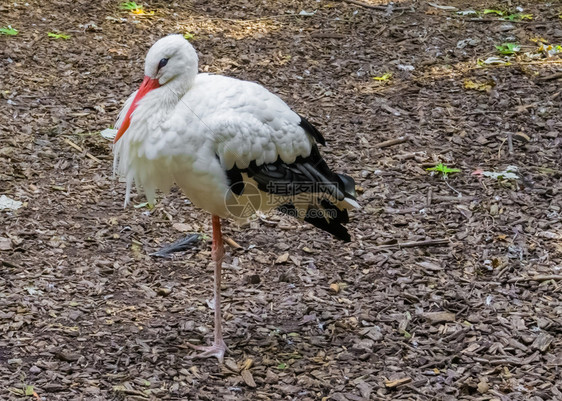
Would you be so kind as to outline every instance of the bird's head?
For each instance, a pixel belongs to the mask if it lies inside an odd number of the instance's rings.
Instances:
[[[138,102],[149,92],[157,88],[165,86],[169,86],[170,91],[180,95],[177,90],[184,90],[190,86],[197,74],[198,64],[198,58],[195,50],[187,40],[181,35],[175,35],[167,36],[159,40],[151,47],[146,56],[144,69],[145,77],[114,139],[115,144],[128,128],[130,124],[130,116],[136,107]]]
[[[198,58],[194,49],[191,45],[182,35],[174,34],[165,37],[159,40],[151,47],[146,56],[144,73],[147,78],[158,81],[159,87],[175,80],[180,79],[190,81],[197,74]]]

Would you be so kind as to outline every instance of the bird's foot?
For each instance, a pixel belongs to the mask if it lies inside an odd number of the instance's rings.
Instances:
[[[228,351],[228,348],[223,340],[218,341],[214,341],[212,345],[210,346],[195,345],[190,343],[185,344],[194,350],[202,352],[193,355],[191,355],[187,358],[192,359],[199,359],[212,357],[216,357],[221,364],[224,360],[224,354]]]

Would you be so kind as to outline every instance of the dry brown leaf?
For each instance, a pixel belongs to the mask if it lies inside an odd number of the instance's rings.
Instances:
[[[190,232],[194,230],[190,224],[182,223],[175,223],[171,226],[178,231],[183,232]]]
[[[0,250],[10,250],[12,247],[12,241],[8,238],[0,238]]]
[[[253,359],[249,358],[242,363],[240,370],[246,370],[250,369],[253,365]]]
[[[232,359],[228,358],[226,360],[225,358],[224,364],[230,371],[235,372],[239,372],[240,370],[237,364]]]
[[[479,393],[483,394],[487,392],[488,392],[489,388],[486,378],[481,378],[480,381],[477,386],[477,389]]]
[[[488,82],[476,82],[466,79],[468,80],[464,80],[463,85],[464,89],[473,89],[479,91],[488,91],[492,89],[493,85],[492,83]]]
[[[277,264],[286,263],[289,257],[289,253],[287,252],[286,252],[279,256],[278,256],[275,262]]]
[[[242,370],[240,373],[242,378],[246,384],[247,385],[253,388],[257,386],[254,380],[252,373],[248,370]]]
[[[513,139],[515,139],[524,142],[530,142],[531,138],[526,134],[522,132],[516,132],[518,133],[514,134]]]

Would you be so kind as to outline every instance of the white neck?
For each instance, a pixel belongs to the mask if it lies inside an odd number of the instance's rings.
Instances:
[[[158,88],[151,91],[139,101],[137,108],[133,114],[135,113],[143,119],[148,126],[154,127],[154,124],[158,124],[167,118],[168,114],[172,112],[180,100],[189,90],[192,86],[195,79],[195,75],[187,80],[185,75],[170,81]]]
[[[168,91],[174,93],[178,97],[178,101],[182,98],[193,85],[197,74],[197,70],[189,69],[180,76],[164,84],[161,88],[168,88]]]

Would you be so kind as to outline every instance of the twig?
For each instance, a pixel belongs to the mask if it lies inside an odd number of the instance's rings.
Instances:
[[[417,153],[421,153],[419,152],[412,152],[408,153],[397,155],[392,156],[400,161],[404,161],[408,160],[413,159],[415,158]]]
[[[239,249],[243,247],[236,242],[236,241],[229,237],[225,236],[224,239],[225,242],[231,247],[235,249]]]
[[[510,155],[513,154],[513,137],[512,133],[507,133],[508,151]]]
[[[413,207],[401,209],[397,209],[388,207],[384,208],[384,212],[388,214],[410,214],[419,212],[423,207],[424,206],[421,206],[417,207]]]
[[[460,197],[456,196],[432,195],[432,201],[443,202],[452,202],[459,201],[470,202],[476,199],[476,197],[470,196],[464,196]]]
[[[427,393],[411,384],[407,384],[403,386],[403,387],[408,389],[425,397],[427,394]]]
[[[342,1],[363,7],[376,10],[385,11],[388,9],[389,5],[383,6],[385,5],[373,5],[369,4],[356,0],[342,0]],[[412,8],[410,7],[392,7],[392,11],[396,11],[409,10]]]
[[[450,362],[453,358],[457,357],[457,355],[451,355],[453,356],[448,356],[436,361],[432,361],[423,365],[420,366],[416,369],[421,370],[430,367],[434,367],[441,366]]]
[[[516,277],[512,278],[507,281],[509,283],[513,283],[521,281],[539,281],[558,280],[562,280],[562,275],[534,275],[536,276],[522,277]]]
[[[457,193],[459,197],[462,197],[462,193],[457,190],[454,188],[449,184],[447,179],[443,180],[445,181],[446,185],[456,193]]]
[[[409,136],[404,136],[385,141],[379,143],[374,145],[374,148],[383,148],[388,147],[405,142],[409,140]]]
[[[525,65],[542,65],[544,66],[552,64],[561,64],[562,60],[542,60],[544,61],[515,62],[508,65],[504,64],[476,65],[467,67],[461,71],[457,71],[442,73],[434,73],[421,75],[414,80],[419,83],[425,79],[431,78],[433,79],[446,76],[451,77],[466,74],[467,71],[482,69],[502,68],[519,67]],[[389,87],[381,87],[380,93],[384,89]],[[397,88],[394,85],[393,88]]]
[[[330,33],[324,33],[320,32],[318,33],[312,33],[311,36],[313,38],[333,39],[342,39],[347,37],[345,35]]]
[[[200,17],[194,17],[193,20],[198,21],[205,21],[209,20],[231,22],[241,24],[254,22],[272,20],[284,18],[295,17],[303,17],[297,13],[286,13],[284,14],[272,15],[263,17],[248,19],[233,19],[217,17],[206,17],[208,16]]]
[[[148,395],[141,391],[132,389],[133,388],[129,388],[121,387],[114,389],[115,392],[133,396],[137,396],[143,399],[148,399]]]
[[[84,151],[83,150],[82,148],[73,142],[67,139],[68,138],[63,138],[64,141],[72,147],[80,152]]]
[[[539,81],[548,81],[560,78],[562,78],[562,72],[558,72],[544,77],[538,78]]]
[[[498,391],[493,389],[488,389],[488,393],[489,393],[497,397],[501,401],[508,401],[511,399]]]
[[[84,150],[79,146],[70,140],[66,138],[63,138],[63,142],[64,141],[69,145],[75,149],[80,152],[84,152]],[[97,162],[101,163],[102,161],[90,153],[86,151],[85,155],[89,158]]]
[[[0,266],[2,266],[2,265],[7,267],[14,268],[18,270],[23,270],[23,267],[20,266],[16,264],[9,261],[0,259]]]
[[[400,161],[404,161],[413,159],[415,162],[420,163],[425,163],[422,161],[427,159],[427,154],[424,152],[412,152],[408,153],[404,153],[399,155],[396,155],[392,156]],[[433,167],[434,165],[435,164],[430,164],[432,165],[427,167]]]
[[[449,245],[449,239],[429,239],[431,240],[416,241],[400,243],[384,245],[379,246],[374,249],[379,250],[391,248],[408,248],[417,247],[430,246],[434,246]]]
[[[385,25],[384,24],[381,28],[381,29],[378,30],[373,37],[377,37],[377,38],[381,36],[379,35],[383,35],[381,34],[386,30],[387,26]]]
[[[518,366],[523,365],[523,362],[515,358],[496,358],[498,359],[490,358],[476,357],[472,357],[473,360],[478,362],[491,364],[492,365],[508,365],[512,364]]]
[[[501,151],[507,139],[508,138],[504,138],[501,142],[500,146],[498,150],[498,153],[497,158],[500,159],[501,157]]]
[[[469,327],[465,327],[452,333],[445,337],[441,338],[442,343],[448,343],[452,340],[455,340],[460,336],[467,333],[469,331],[473,329],[472,325]]]
[[[341,304],[336,303],[336,302],[321,298],[314,295],[312,291],[311,291],[305,295],[310,299],[320,303],[325,303],[334,306],[340,306]]]
[[[466,20],[473,22],[493,23],[494,22],[503,22],[503,23],[507,22],[506,20],[498,19],[487,19],[475,18],[471,18]],[[508,21],[511,23],[517,23],[526,25],[527,24],[532,24],[532,22],[522,21]],[[542,21],[539,21],[539,23],[542,23]]]

